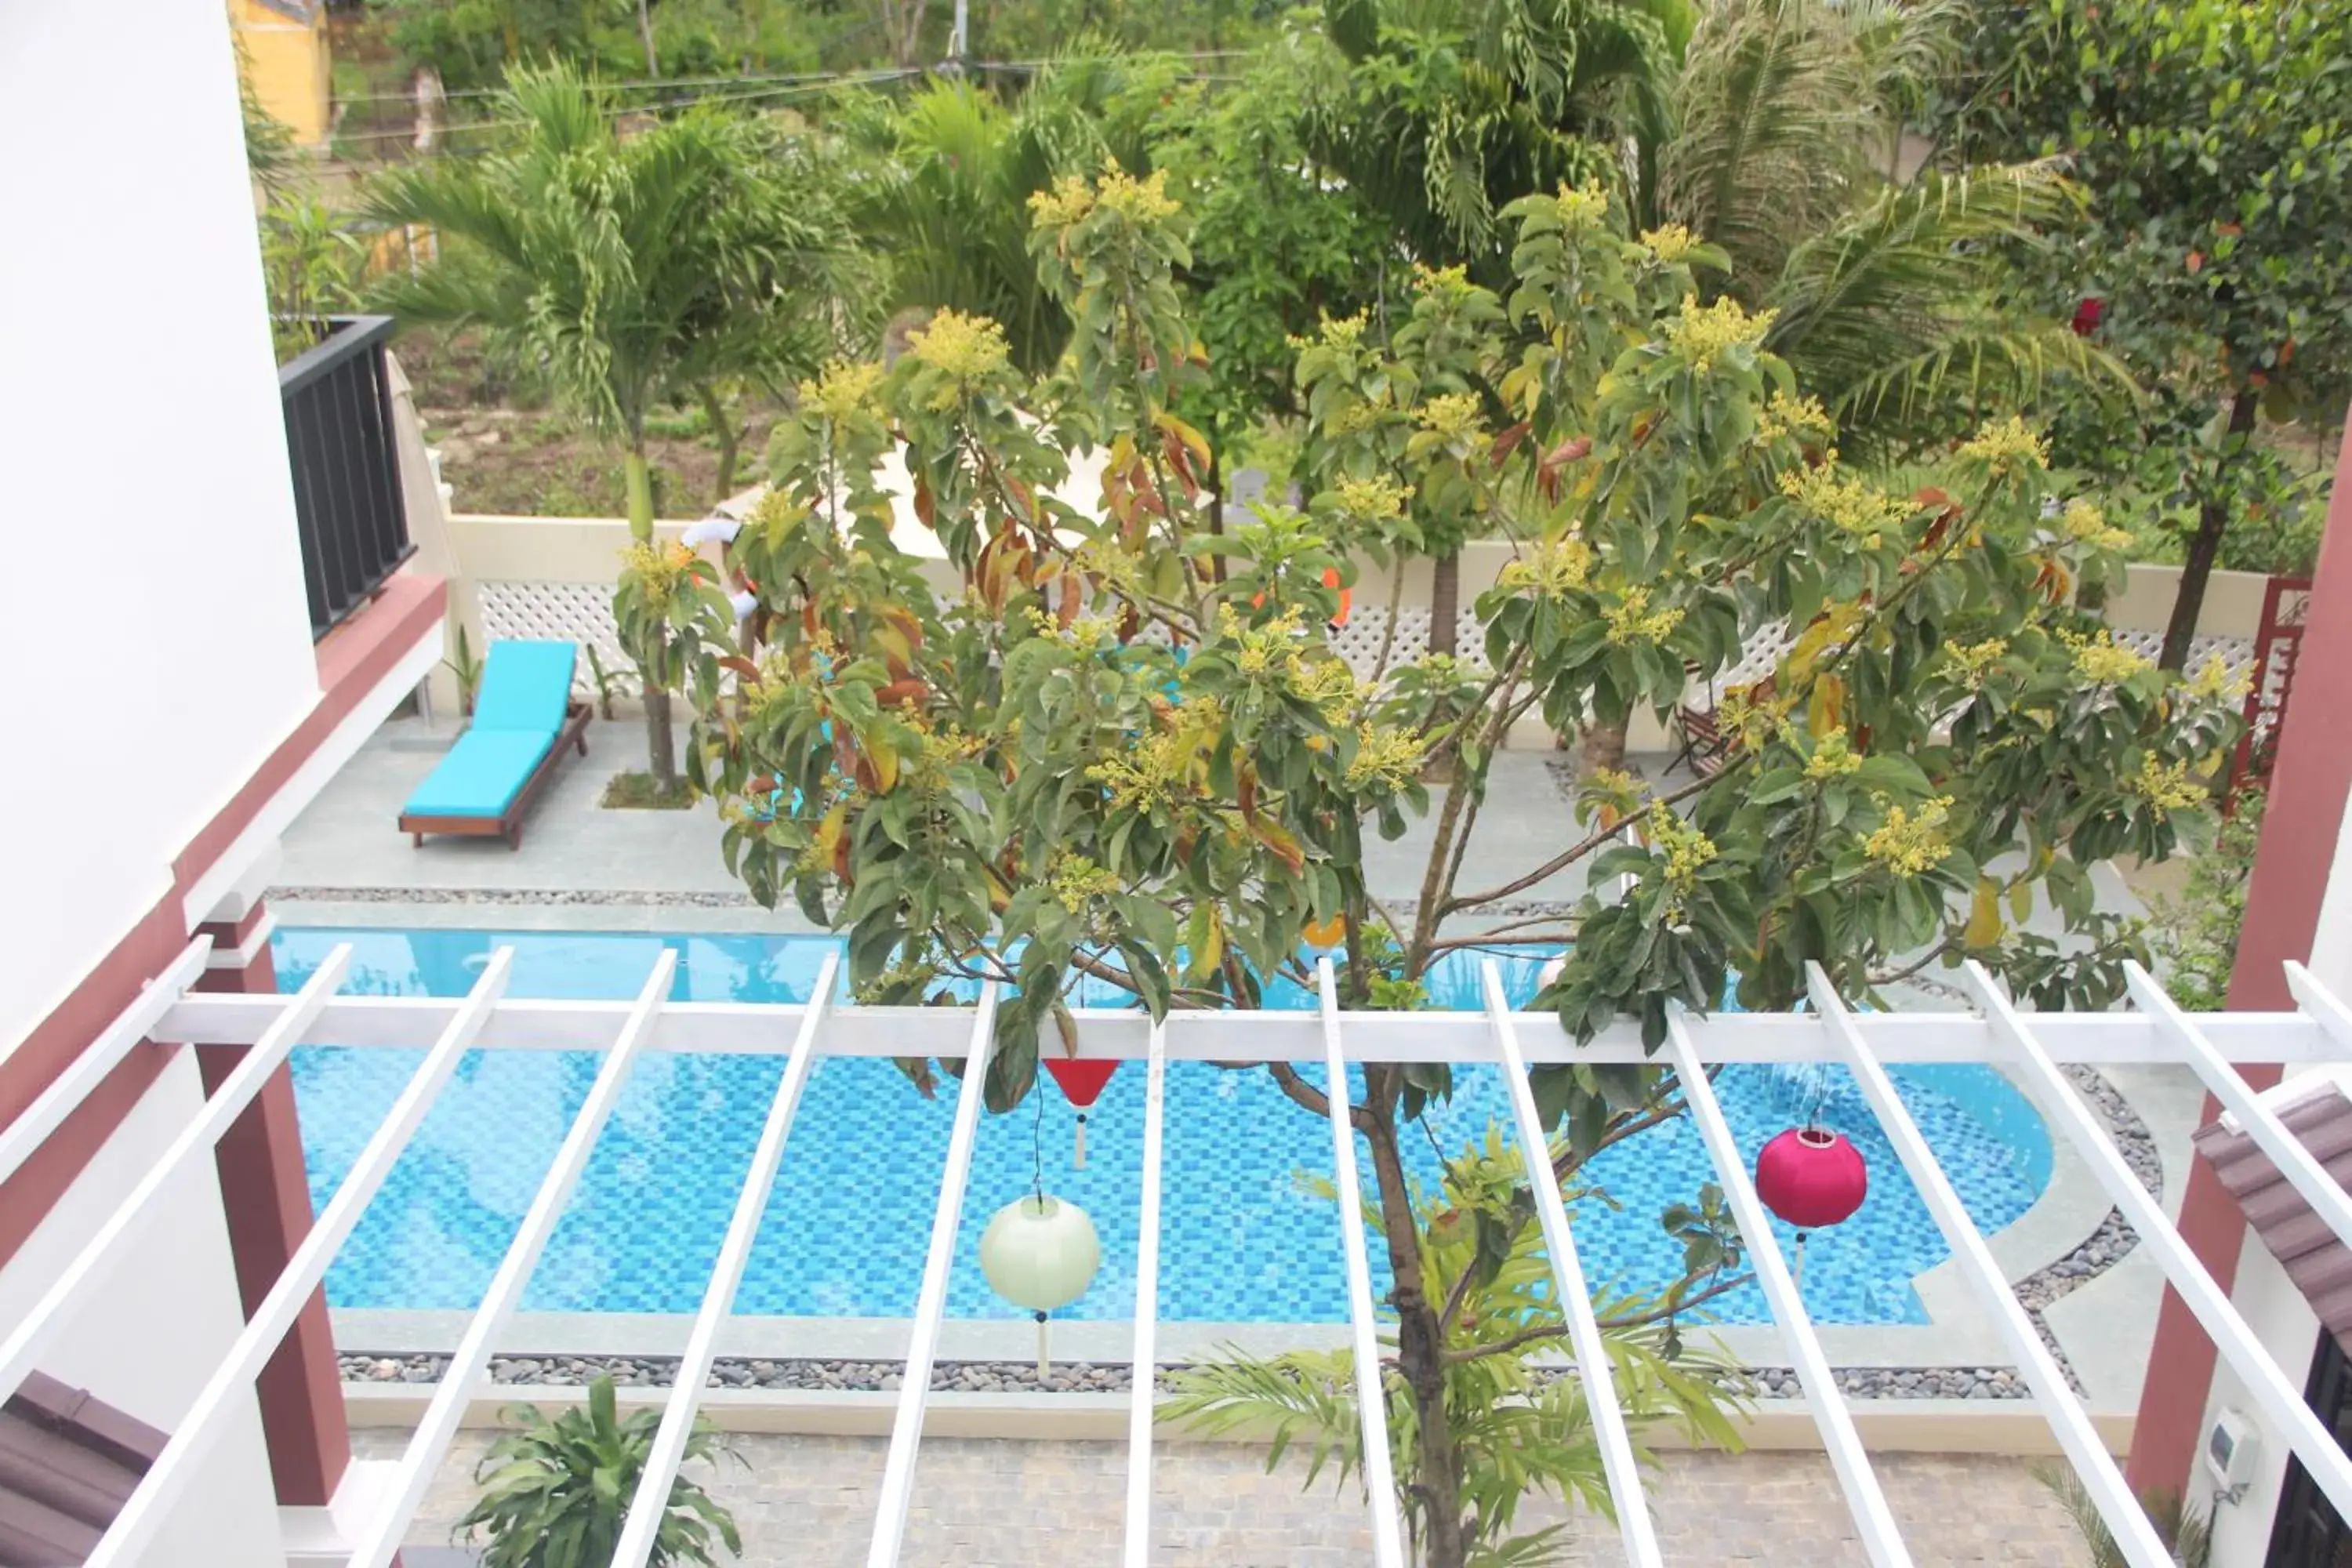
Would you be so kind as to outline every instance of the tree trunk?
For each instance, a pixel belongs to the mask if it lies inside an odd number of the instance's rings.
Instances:
[[[1457,630],[1460,588],[1460,559],[1458,551],[1433,558],[1428,651],[1433,654],[1454,655],[1457,652]]]
[[[726,500],[733,489],[740,447],[740,436],[727,418],[723,401],[715,387],[707,385],[698,388],[700,402],[719,443],[719,460],[713,504]]]
[[[650,0],[636,0],[636,14],[638,28],[646,57],[648,78],[658,78],[659,70],[656,45],[650,14]]]
[[[1374,1124],[1367,1133],[1394,1282],[1391,1301],[1398,1314],[1400,1370],[1416,1407],[1417,1446],[1406,1481],[1424,1507],[1419,1561],[1423,1568],[1464,1568],[1471,1542],[1465,1527],[1459,1457],[1444,1400],[1444,1331],[1436,1307],[1423,1292],[1419,1226],[1397,1146],[1394,1088],[1381,1089],[1397,1071],[1392,1068],[1368,1068],[1367,1087]],[[1352,1194],[1342,1194],[1343,1223],[1355,1223]]]
[[[1627,730],[1622,726],[1604,726],[1595,723],[1585,726],[1580,733],[1577,774],[1580,779],[1587,778],[1601,769],[1622,769],[1626,753]]]
[[[665,792],[677,783],[670,695],[666,686],[640,662],[641,693],[646,725],[649,772]],[[648,462],[642,449],[634,449],[625,454],[625,477],[629,525],[633,541],[648,543],[653,538],[654,511]]]
[[[2160,668],[2176,673],[2182,670],[2200,619],[2206,590],[2229,521],[2231,500],[2226,484],[2230,471],[2254,426],[2259,402],[2256,392],[2242,387],[2234,394],[2225,436],[2207,494],[2200,506],[2198,528],[2190,542],[2159,658]]]

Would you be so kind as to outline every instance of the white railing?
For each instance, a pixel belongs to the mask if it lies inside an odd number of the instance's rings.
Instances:
[[[340,947],[295,996],[191,994],[181,989],[202,969],[201,946],[169,970],[60,1081],[89,1086],[139,1037],[254,1047],[0,1348],[0,1396],[11,1392],[177,1172],[202,1156],[298,1043],[430,1050],[343,1184],[94,1553],[92,1564],[120,1564],[168,1536],[171,1505],[231,1425],[226,1417],[284,1334],[467,1048],[596,1050],[604,1057],[597,1077],[351,1561],[380,1568],[401,1542],[637,1057],[660,1051],[783,1056],[785,1063],[614,1563],[639,1568],[697,1415],[708,1373],[811,1070],[824,1055],[963,1058],[963,1078],[867,1561],[879,1568],[898,1563],[993,1033],[994,988],[972,1009],[834,1006],[835,962],[807,1004],[669,1003],[676,953],[667,950],[632,1003],[507,998],[511,953],[501,949],[466,998],[338,996],[350,950]],[[2137,1011],[2091,1016],[2021,1014],[1980,969],[1968,972],[1981,1014],[1852,1014],[1814,972],[1811,1013],[1671,1018],[1665,1047],[1791,1353],[1866,1552],[1882,1568],[1910,1561],[1710,1087],[1706,1069],[1728,1062],[1834,1060],[1850,1068],[2133,1568],[2165,1568],[2169,1561],[1884,1070],[1887,1063],[1996,1062],[2025,1072],[2294,1451],[2339,1508],[2352,1512],[2352,1465],[2126,1166],[2105,1128],[2076,1101],[2058,1063],[2188,1062],[2302,1192],[2309,1153],[2238,1074],[2238,1064],[2352,1061],[2352,1013],[2302,970],[2289,966],[2297,1013],[2183,1016],[2143,973],[2130,975]],[[1336,1089],[1352,1064],[1408,1061],[1501,1064],[1629,1564],[1656,1563],[1659,1552],[1527,1076],[1535,1064],[1653,1061],[1630,1024],[1577,1047],[1549,1015],[1512,1014],[1490,963],[1482,1014],[1344,1013],[1326,965],[1316,1013],[1178,1014],[1157,1025],[1140,1013],[1085,1008],[1075,1013],[1080,1058],[1147,1060],[1149,1071],[1125,1564],[1147,1564],[1162,1088],[1169,1061],[1318,1062]],[[1342,1223],[1375,1563],[1404,1561],[1381,1381],[1379,1318],[1360,1223]],[[1343,1202],[1359,1189],[1344,1096],[1333,1096],[1331,1135]],[[2343,1192],[2322,1173],[2305,1194],[2341,1234],[2352,1226]],[[18,1141],[0,1134],[0,1156],[21,1158]],[[51,1127],[73,1108],[42,1101]]]

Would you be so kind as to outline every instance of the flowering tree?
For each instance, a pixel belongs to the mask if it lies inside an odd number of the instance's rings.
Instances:
[[[1118,983],[1150,1009],[1242,1006],[1331,947],[1348,1007],[1415,1007],[1432,965],[1457,947],[1573,942],[1562,976],[1538,997],[1580,1038],[1628,1013],[1659,1043],[1672,1006],[1786,1006],[1811,961],[1857,998],[1901,970],[1981,956],[2047,1005],[2112,998],[2131,933],[2093,909],[2086,868],[2120,850],[2158,859],[2209,832],[2205,783],[2234,733],[2218,672],[2189,688],[2111,641],[2074,596],[2116,574],[2116,536],[2087,502],[2045,517],[2045,449],[2013,418],[1958,447],[1935,486],[1894,495],[1838,460],[1829,419],[1759,344],[1771,321],[1727,299],[1701,307],[1696,276],[1723,258],[1678,228],[1632,237],[1598,186],[1519,200],[1509,294],[1425,269],[1386,342],[1361,319],[1326,322],[1297,360],[1319,489],[1304,511],[1265,505],[1219,538],[1192,526],[1209,452],[1170,404],[1203,375],[1173,278],[1186,257],[1181,216],[1160,184],[1111,172],[1038,198],[1033,248],[1077,328],[1063,368],[1041,382],[1017,374],[992,322],[943,311],[892,370],[843,363],[811,384],[772,449],[775,487],[730,552],[761,596],[731,697],[705,695],[692,764],[722,801],[728,862],[763,902],[787,896],[846,938],[852,980],[871,1001],[922,1002],[954,976],[1006,982],[984,1093],[997,1110],[1020,1102],[1080,976]],[[1435,1210],[1418,1212],[1399,1151],[1407,1124],[1452,1089],[1443,1065],[1370,1066],[1350,1117],[1368,1141],[1398,1326],[1390,1392],[1406,1507],[1423,1561],[1450,1568],[1501,1543],[1526,1470],[1498,1492],[1479,1456],[1524,1451],[1475,1413],[1497,1386],[1465,1384],[1562,1331],[1539,1292],[1505,1293],[1537,1241],[1516,1155],[1475,1148],[1452,1163]],[[1722,704],[1729,752],[1714,775],[1664,791],[1622,773],[1591,780],[1561,839],[1497,886],[1459,885],[1494,756],[1515,721],[1538,712],[1557,729],[1669,709],[1769,622],[1799,633],[1770,675]],[[1352,551],[1391,531],[1409,509],[1519,542],[1517,558],[1480,602],[1484,661],[1424,658],[1366,678],[1333,651],[1325,630]],[[1706,1196],[1664,1216],[1685,1247],[1685,1273],[1639,1302],[1605,1302],[1647,1408],[1701,1418],[1708,1394],[1671,1382],[1674,1320],[1738,1280],[1738,1235]],[[1665,1068],[1559,1065],[1533,1075],[1562,1174],[1682,1109]],[[965,586],[943,605],[890,544],[877,462],[905,440],[917,502]],[[1391,902],[1366,877],[1365,841],[1427,816],[1432,837],[1418,897]],[[1497,905],[1580,867],[1595,890],[1568,911],[1498,921]],[[1101,516],[1077,513],[1051,494],[1083,445],[1106,452]],[[1275,1063],[1282,1090],[1319,1115],[1326,1090]],[[2060,912],[2064,941],[2023,929],[2037,893]],[[1580,1415],[1559,1391],[1540,1395],[1563,1444]],[[1532,1463],[1536,1479],[1581,1486],[1567,1459]]]

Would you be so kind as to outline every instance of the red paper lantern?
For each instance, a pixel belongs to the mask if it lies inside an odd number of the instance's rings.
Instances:
[[[1078,1113],[1073,1167],[1085,1168],[1087,1111],[1096,1103],[1118,1065],[1116,1060],[1086,1060],[1046,1055],[1043,1063]]]
[[[1802,1231],[1842,1223],[1859,1210],[1868,1193],[1868,1173],[1863,1155],[1841,1134],[1815,1127],[1785,1131],[1768,1142],[1758,1154],[1755,1175],[1758,1193],[1763,1204],[1782,1220]]]

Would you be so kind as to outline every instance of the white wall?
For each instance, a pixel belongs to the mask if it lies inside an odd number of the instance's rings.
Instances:
[[[2292,1384],[2300,1388],[2307,1374],[2317,1340],[2318,1321],[2303,1295],[2251,1226],[2245,1234],[2232,1299],[2248,1323]],[[2290,1449],[2281,1434],[2263,1426],[2255,1479],[2240,1502],[2214,1509],[2214,1568],[2259,1568],[2265,1555]],[[2215,1416],[2225,1408],[2252,1418],[2258,1407],[2225,1360],[2217,1365],[2202,1432],[2210,1432]],[[2210,1503],[2212,1481],[2200,1458],[2192,1469],[2187,1490],[2200,1510]]]
[[[2305,1298],[2251,1226],[2245,1234],[2231,1298],[2271,1356],[2298,1388],[2306,1378],[2317,1342],[2318,1321]],[[2283,1436],[2264,1424],[2257,1479],[2240,1505],[2221,1508],[2216,1515],[2214,1568],[2259,1568],[2267,1549],[2290,1449]],[[2308,964],[2316,978],[2340,994],[2352,987],[2352,812],[2344,814]],[[2201,1430],[2209,1433],[2218,1413],[2228,1407],[2252,1416],[2257,1407],[2225,1362],[2217,1366]],[[2202,1470],[2192,1474],[2192,1491],[2206,1485]],[[2289,1069],[2289,1079],[2311,1069]]]
[[[245,1322],[213,1161],[205,1157],[184,1184],[162,1195],[148,1225],[118,1255],[121,1260],[72,1308],[66,1334],[41,1361],[41,1370],[169,1434],[177,1426]],[[184,1049],[0,1274],[0,1322],[18,1322],[198,1110],[203,1096],[194,1053]],[[143,1561],[147,1568],[247,1568],[284,1562],[274,1491],[257,1406],[249,1394]]]
[[[0,248],[0,434],[11,479],[6,569],[0,572],[0,667],[10,678],[0,706],[0,862],[14,890],[0,915],[0,1053],[14,1047],[169,889],[169,862],[298,722],[317,691],[226,10],[218,0],[123,0],[118,4],[0,4],[0,197],[10,237]]]

